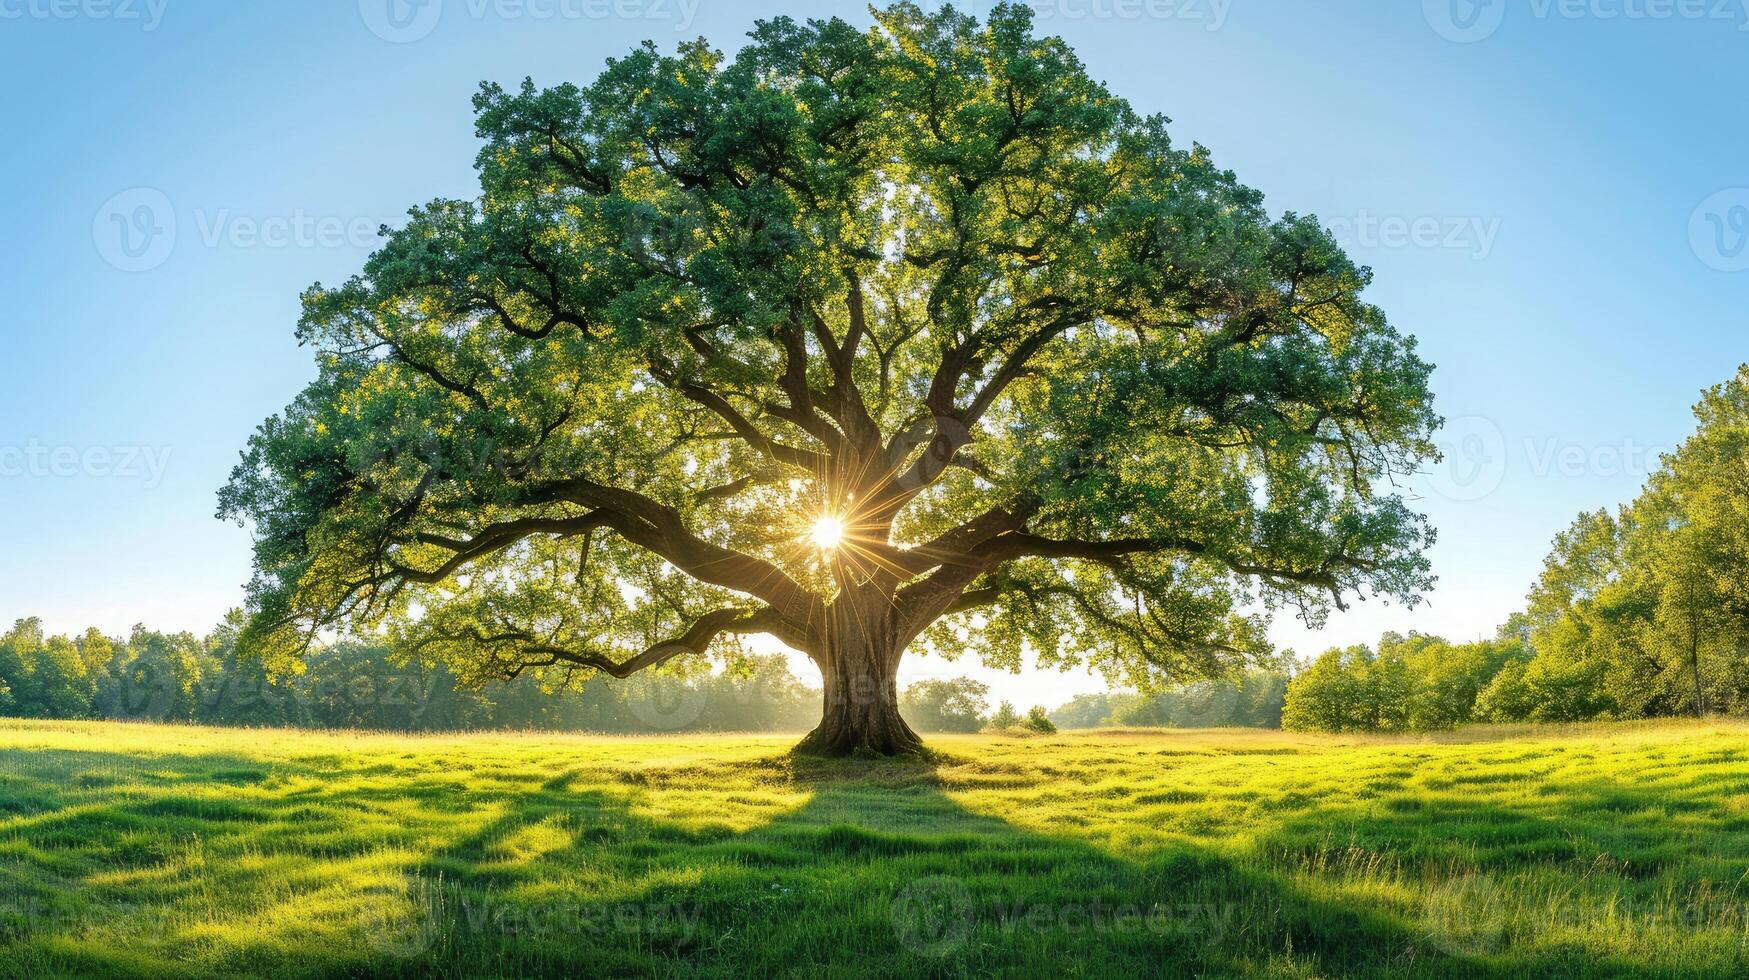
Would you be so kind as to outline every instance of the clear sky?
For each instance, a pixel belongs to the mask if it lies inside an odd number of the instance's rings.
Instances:
[[[1287,620],[1275,639],[1304,653],[1414,627],[1464,640],[1488,633],[1517,606],[1553,535],[1579,511],[1630,498],[1663,448],[1688,433],[1690,404],[1749,354],[1749,0],[1040,0],[1043,25],[1071,40],[1095,75],[1142,110],[1168,113],[1180,142],[1198,141],[1267,196],[1272,210],[1319,214],[1378,275],[1371,295],[1432,359],[1452,461],[1408,486],[1441,531],[1433,557],[1441,582],[1429,605],[1413,613],[1367,603],[1313,635]],[[481,80],[587,81],[608,58],[649,37],[665,48],[698,35],[733,49],[756,18],[779,13],[868,20],[861,4],[638,0],[0,0],[0,85],[4,85],[0,290],[0,619],[39,614],[52,630],[207,629],[240,600],[250,549],[246,531],[213,519],[214,496],[255,424],[287,403],[313,371],[291,335],[301,288],[354,273],[371,247],[371,230],[418,202],[473,194],[470,96]],[[1010,677],[912,658],[909,675],[976,673],[1015,702],[1053,704],[1103,683],[1080,674]]]

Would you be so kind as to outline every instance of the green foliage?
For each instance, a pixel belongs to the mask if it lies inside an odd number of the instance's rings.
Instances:
[[[900,709],[908,723],[919,732],[975,732],[984,726],[984,717],[989,711],[987,700],[989,689],[986,684],[967,678],[925,679],[909,685],[901,696]]]
[[[1478,720],[1477,702],[1482,693],[1505,666],[1523,661],[1527,654],[1522,644],[1510,641],[1483,641],[1466,644],[1451,644],[1439,638],[1411,633],[1407,639],[1389,635],[1381,641],[1381,650],[1392,646],[1402,655],[1412,679],[1412,692],[1409,696],[1406,725],[1409,730],[1426,731],[1449,729]]]
[[[50,718],[88,718],[97,683],[76,645],[62,637],[45,637],[40,620],[31,618],[17,621],[9,632],[0,637],[0,712],[21,717]]]
[[[1569,720],[1749,711],[1749,586],[1749,482],[1744,461],[1749,458],[1749,369],[1747,365],[1730,381],[1707,391],[1696,408],[1697,430],[1655,473],[1637,499],[1614,515],[1605,511],[1583,514],[1557,538],[1519,625],[1537,654],[1522,671],[1500,678],[1500,691],[1488,693],[1488,716],[1499,720]]]
[[[153,721],[194,721],[198,718],[202,680],[217,667],[199,638],[189,633],[162,634],[137,625],[126,642],[113,645],[113,660],[98,683],[93,705],[100,717]]]
[[[1024,723],[1024,727],[1036,732],[1044,734],[1053,734],[1057,732],[1057,726],[1050,720],[1046,709],[1042,706],[1035,706],[1030,709]]]
[[[1454,646],[1430,637],[1385,637],[1376,655],[1366,647],[1330,652],[1315,660],[1291,685],[1283,720],[1287,727],[1316,731],[1434,730],[1477,720],[1499,722],[1563,722],[1749,710],[1749,524],[1749,365],[1731,380],[1706,392],[1695,410],[1698,429],[1676,452],[1668,455],[1636,500],[1613,514],[1605,510],[1583,513],[1557,537],[1524,609],[1501,628],[1499,642]]]
[[[1505,665],[1479,694],[1475,707],[1476,720],[1500,722],[1512,722],[1528,720],[1537,707],[1539,693],[1526,681],[1527,663],[1515,660]]]
[[[1491,683],[1478,704],[1478,717],[1497,722],[1532,721],[1568,722],[1608,717],[1613,713],[1613,704],[1605,697],[1607,663],[1597,658],[1562,659],[1557,657],[1539,656],[1523,664],[1514,664],[1515,671],[1495,678],[1502,686],[1496,691]]]
[[[1289,686],[1284,704],[1283,726],[1291,730],[1331,732],[1368,729],[1374,722],[1368,707],[1377,702],[1368,689],[1374,656],[1370,648],[1358,646],[1345,649],[1332,649],[1317,657]]]
[[[1067,729],[1115,726],[1194,728],[1240,727],[1279,728],[1288,676],[1273,670],[1250,670],[1235,677],[1183,685],[1150,694],[1123,692],[1079,695],[1049,714],[1052,722]]]
[[[918,639],[950,657],[971,649],[992,665],[1090,666],[1142,690],[1218,675],[1266,654],[1264,611],[1293,607],[1313,623],[1358,591],[1415,602],[1428,584],[1430,528],[1389,487],[1434,454],[1429,365],[1363,294],[1371,279],[1311,216],[1269,214],[1260,194],[1097,83],[1061,39],[1037,35],[1024,5],[997,4],[984,22],[903,2],[874,12],[878,27],[772,18],[731,56],[692,41],[668,56],[649,44],[613,60],[590,85],[483,87],[475,99],[480,195],[416,207],[352,279],[307,290],[297,336],[315,350],[317,379],[255,434],[220,499],[221,515],[252,525],[256,541],[249,621],[237,638],[275,677],[295,674],[323,630],[384,628],[470,686],[526,676],[557,690],[600,670],[618,676],[661,665],[694,674],[705,655],[740,656],[734,637],[766,631],[826,663],[844,642],[879,643],[884,664]],[[840,517],[851,534],[829,555],[808,541],[818,517]],[[824,624],[882,609],[883,628],[858,637]]]
[[[1003,730],[1017,727],[1020,723],[1020,717],[1011,703],[1005,700],[1001,702],[989,720],[988,727],[993,730]]]
[[[1486,641],[1456,646],[1441,638],[1412,633],[1407,638],[1391,632],[1382,637],[1376,652],[1365,645],[1331,650],[1317,658],[1287,686],[1281,724],[1291,730],[1333,732],[1392,732],[1445,730],[1475,721],[1493,719],[1492,686],[1508,673],[1517,678],[1526,655],[1521,646],[1507,641]],[[1500,697],[1513,696],[1502,687]]]
[[[90,630],[77,641],[43,635],[40,620],[24,619],[0,639],[0,715],[35,718],[194,722],[208,725],[418,731],[513,729],[639,733],[800,730],[818,716],[820,694],[794,678],[784,655],[747,657],[726,670],[685,677],[667,673],[643,675],[622,688],[588,682],[557,690],[542,687],[532,676],[468,687],[441,662],[425,662],[383,644],[348,641],[313,648],[297,675],[277,678],[236,646],[243,615],[235,612],[207,638],[137,629],[123,642]]]
[[[1079,694],[1050,713],[1052,720],[1062,728],[1075,729],[1097,728],[1110,723],[1114,696],[1108,693]]]
[[[1057,732],[1057,726],[1050,720],[1047,710],[1041,706],[1034,706],[1024,715],[1019,714],[1010,702],[1002,701],[988,721],[987,730],[994,732],[1004,732],[1027,731],[1048,734]]]

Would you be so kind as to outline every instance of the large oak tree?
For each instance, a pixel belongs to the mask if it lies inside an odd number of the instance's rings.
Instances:
[[[319,378],[254,437],[221,500],[221,514],[253,523],[257,536],[249,646],[283,668],[326,629],[389,626],[411,652],[442,658],[480,682],[535,670],[559,683],[735,650],[742,635],[766,633],[813,658],[824,680],[826,715],[802,748],[829,753],[910,751],[920,743],[896,711],[895,675],[903,652],[922,643],[1017,668],[1026,649],[1045,667],[1082,663],[1140,686],[1211,675],[1256,657],[1267,611],[1289,605],[1314,621],[1355,593],[1415,600],[1428,583],[1428,529],[1389,484],[1433,455],[1429,367],[1361,294],[1369,280],[1313,218],[1267,214],[1261,196],[1094,82],[1060,39],[1036,36],[1024,7],[998,6],[985,22],[901,4],[876,12],[875,23],[765,21],[732,59],[696,42],[668,57],[647,45],[611,62],[591,86],[484,88],[476,98],[481,195],[417,207],[349,282],[309,289],[298,336],[317,350]]]

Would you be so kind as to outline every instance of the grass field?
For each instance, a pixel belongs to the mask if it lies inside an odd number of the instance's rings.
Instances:
[[[684,974],[790,976],[908,975],[1513,976],[1729,976],[1749,972],[1749,725],[1697,723],[1464,733],[1430,741],[1253,733],[1102,732],[1033,738],[936,736],[931,762],[801,761],[784,754],[793,737],[634,739],[499,735],[422,737],[0,721],[0,975],[516,976]]]

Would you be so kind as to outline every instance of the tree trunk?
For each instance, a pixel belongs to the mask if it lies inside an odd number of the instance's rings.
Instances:
[[[1699,652],[1700,644],[1698,630],[1691,630],[1691,647],[1690,654],[1692,677],[1694,687],[1693,710],[1697,718],[1704,717],[1706,707]]]
[[[834,605],[829,621],[826,648],[815,658],[821,667],[824,689],[823,721],[794,749],[797,753],[826,756],[873,755],[890,756],[920,752],[923,742],[898,713],[897,668],[903,650],[899,640],[893,633],[885,609],[841,597]]]

